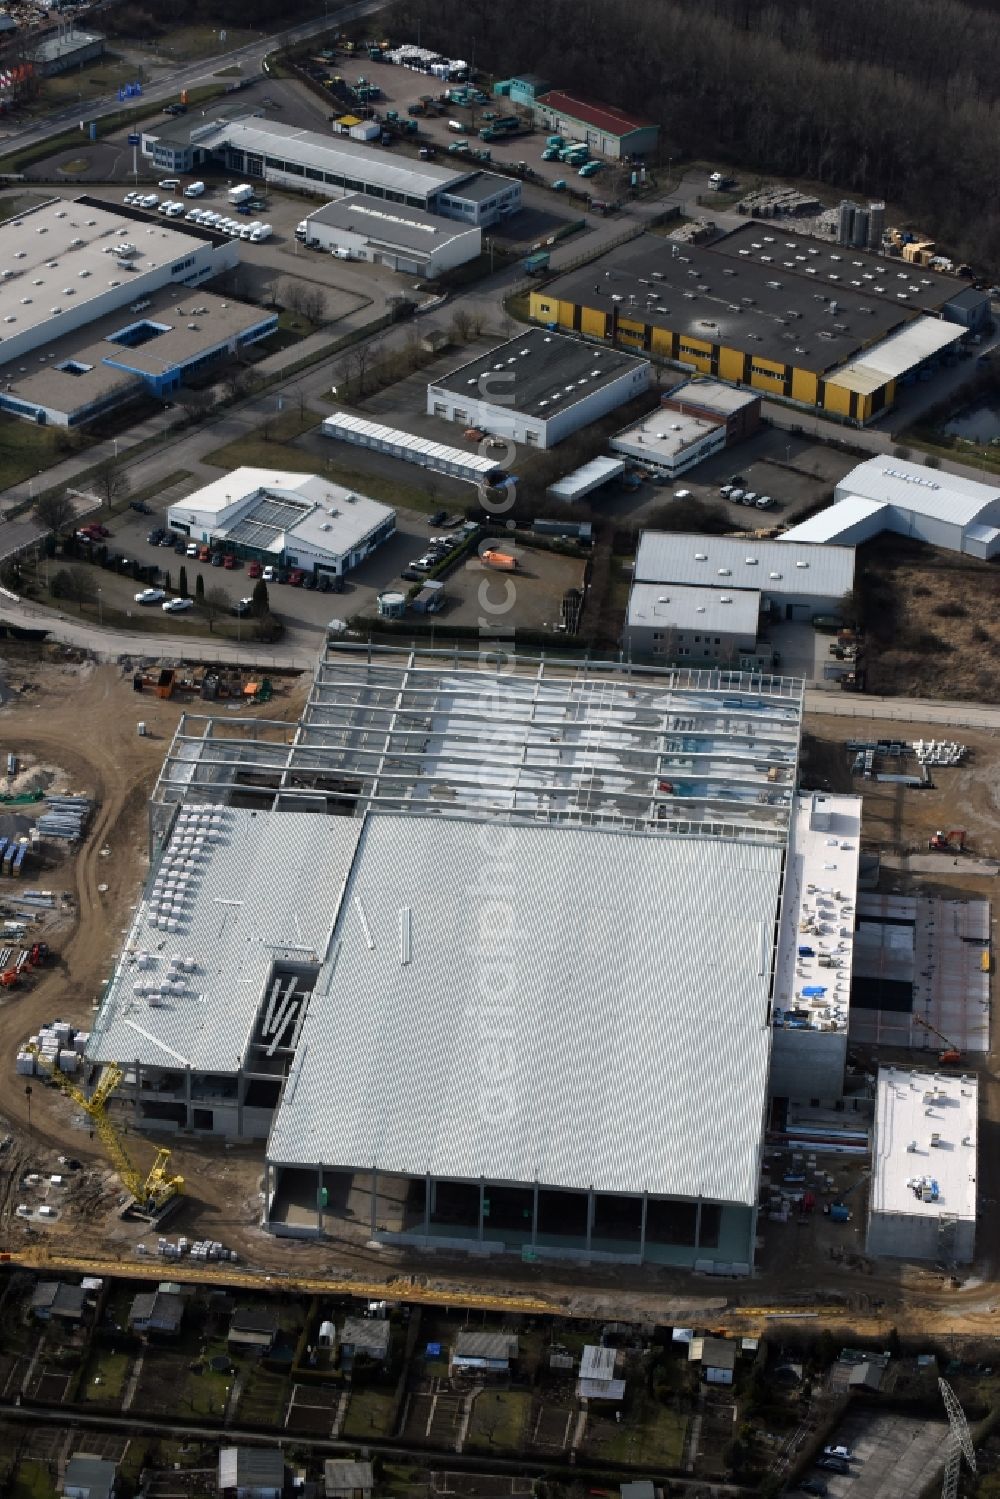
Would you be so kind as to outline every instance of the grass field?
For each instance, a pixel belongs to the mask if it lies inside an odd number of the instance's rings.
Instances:
[[[12,417],[0,416],[0,489],[8,488],[33,478],[60,460],[61,455],[56,430]],[[40,486],[35,485],[35,493],[39,492]]]
[[[648,1405],[626,1415],[620,1424],[610,1417],[590,1417],[585,1442],[588,1454],[614,1462],[678,1467],[682,1458],[687,1419],[677,1412],[665,1407]]]
[[[395,1419],[396,1403],[394,1395],[386,1391],[372,1388],[361,1388],[351,1393],[341,1435],[348,1439],[362,1439],[375,1436],[390,1436]]]
[[[141,74],[134,62],[127,62],[115,54],[110,52],[81,68],[45,79],[42,86],[42,101],[48,105],[64,104],[79,100],[84,102],[110,95],[116,95],[122,85],[141,80]]]
[[[81,1394],[84,1402],[110,1405],[120,1405],[131,1360],[130,1354],[110,1351],[101,1351],[90,1360],[81,1387]]]
[[[6,1491],[8,1499],[53,1499],[57,1491],[49,1476],[47,1463],[25,1458],[18,1466],[11,1482]]]
[[[523,1449],[531,1403],[530,1395],[523,1392],[485,1390],[476,1397],[468,1430],[467,1446],[471,1449],[494,1451],[519,1451]]]

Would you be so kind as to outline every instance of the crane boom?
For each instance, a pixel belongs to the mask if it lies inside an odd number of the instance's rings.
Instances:
[[[961,1052],[942,1032],[921,1016],[914,1014],[912,1018],[914,1022],[938,1038],[944,1044],[945,1052],[941,1054],[940,1061],[957,1061],[961,1059]]]
[[[126,1189],[147,1210],[158,1211],[183,1188],[183,1178],[168,1174],[170,1151],[163,1149],[159,1150],[149,1174],[144,1177],[132,1160],[117,1129],[107,1114],[107,1102],[125,1075],[116,1063],[107,1064],[95,1089],[89,1097],[48,1059],[37,1045],[29,1044],[26,1049],[44,1069],[51,1081],[83,1110],[93,1123],[111,1163]]]

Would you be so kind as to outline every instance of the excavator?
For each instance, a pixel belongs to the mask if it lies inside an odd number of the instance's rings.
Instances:
[[[962,1058],[961,1052],[935,1027],[918,1015],[912,1015],[913,1021],[938,1038],[944,1045],[945,1049],[940,1052],[938,1059],[941,1064],[957,1064],[961,1062]]]
[[[929,838],[928,848],[933,851],[960,853],[965,851],[966,837],[966,830],[960,829],[947,831],[938,830]]]
[[[169,1175],[170,1152],[164,1148],[158,1151],[152,1168],[145,1177],[132,1161],[117,1130],[108,1115],[106,1104],[125,1076],[120,1067],[113,1063],[104,1066],[99,1082],[89,1097],[43,1055],[38,1046],[29,1044],[26,1048],[50,1080],[79,1107],[91,1120],[116,1171],[139,1211],[155,1218],[183,1188],[183,1177]]]

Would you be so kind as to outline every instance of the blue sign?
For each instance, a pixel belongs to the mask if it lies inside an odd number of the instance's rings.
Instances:
[[[128,134],[127,141],[128,145],[134,147],[140,145],[140,134]]]

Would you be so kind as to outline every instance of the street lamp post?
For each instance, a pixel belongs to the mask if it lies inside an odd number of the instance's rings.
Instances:
[[[31,1130],[31,1106],[32,1086],[27,1083],[24,1088],[27,1108],[27,1126],[29,1133]]]
[[[100,587],[97,590],[97,598],[99,617],[99,627],[103,627],[102,591]]]

